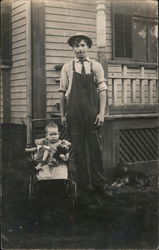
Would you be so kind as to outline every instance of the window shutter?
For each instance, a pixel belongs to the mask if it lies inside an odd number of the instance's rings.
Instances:
[[[122,14],[115,14],[114,17],[114,25],[115,41],[115,57],[124,57],[124,34],[123,25],[124,15]]]
[[[114,24],[115,42],[115,57],[120,57],[131,58],[132,56],[132,19],[131,15],[119,14],[115,13],[117,14],[114,14]]]
[[[132,57],[132,17],[128,15],[125,15],[124,29],[125,35],[124,33],[125,37],[125,57],[130,58]]]

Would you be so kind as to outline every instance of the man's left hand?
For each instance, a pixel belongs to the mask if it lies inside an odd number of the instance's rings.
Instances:
[[[96,118],[95,123],[94,123],[96,127],[102,127],[104,123],[104,113],[103,115],[99,113]]]

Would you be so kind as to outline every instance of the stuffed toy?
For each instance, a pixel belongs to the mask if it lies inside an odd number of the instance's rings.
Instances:
[[[62,161],[66,162],[68,160],[70,147],[71,147],[71,143],[70,142],[66,140],[62,140],[61,142],[57,147],[57,149],[54,155],[52,156],[58,161]]]

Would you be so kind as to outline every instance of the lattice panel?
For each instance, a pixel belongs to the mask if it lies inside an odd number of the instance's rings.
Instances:
[[[157,160],[158,158],[158,129],[156,128],[146,128],[142,129],[130,129],[120,130],[119,133],[119,161],[122,162],[131,162],[144,161]]]

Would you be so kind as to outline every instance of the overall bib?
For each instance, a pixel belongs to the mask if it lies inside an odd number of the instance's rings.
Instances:
[[[92,185],[95,187],[100,186],[104,186],[105,182],[103,165],[102,152],[102,145],[100,132],[98,128],[94,124],[97,115],[99,111],[99,97],[98,97],[96,84],[94,80],[94,75],[91,64],[90,74],[83,75],[75,71],[75,61],[73,61],[73,75],[71,91],[68,99],[67,108],[67,123],[68,129],[72,143],[74,152],[75,164],[77,172],[77,182],[79,190],[84,190],[89,183],[89,177],[87,163],[87,154],[86,145],[88,145],[88,149],[90,164],[90,169]]]

